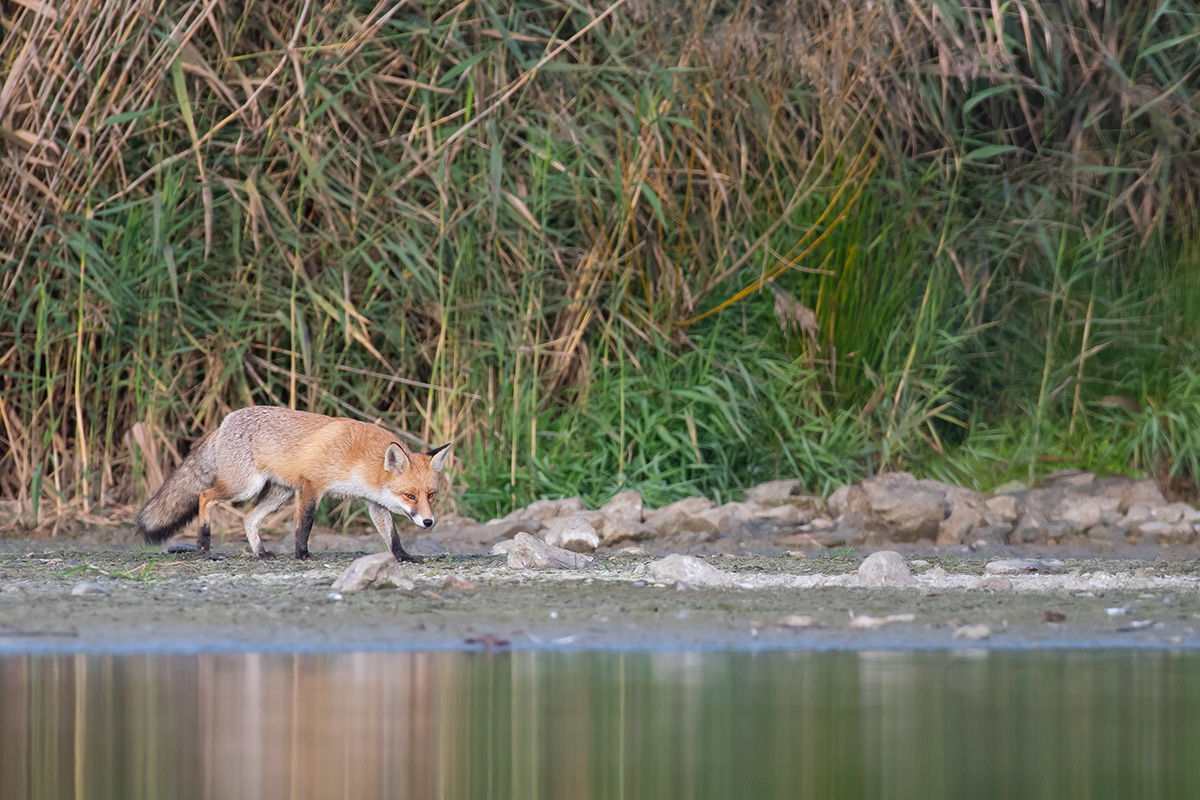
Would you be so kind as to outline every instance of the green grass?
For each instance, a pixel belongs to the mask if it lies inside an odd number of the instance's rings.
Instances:
[[[486,517],[538,497],[582,494],[591,504],[634,486],[654,505],[697,492],[725,501],[757,481],[791,475],[815,493],[881,470],[902,469],[983,488],[1068,466],[1194,476],[1200,463],[1195,423],[1200,315],[1200,120],[1190,88],[1200,67],[1200,16],[1194,3],[1120,8],[1035,3],[988,12],[940,1],[937,15],[914,15],[910,6],[720,3],[705,17],[657,0],[631,0],[593,11],[572,3],[366,4],[331,11],[295,2],[208,7],[178,0],[161,12],[128,0],[133,26],[117,29],[106,7],[79,4],[49,27],[22,5],[0,27],[0,65],[17,76],[2,136],[13,145],[0,188],[0,492],[27,519],[136,504],[195,439],[236,406],[266,402],[381,421],[427,443],[453,441],[460,464],[453,487],[464,512]],[[27,42],[58,61],[22,59]]]

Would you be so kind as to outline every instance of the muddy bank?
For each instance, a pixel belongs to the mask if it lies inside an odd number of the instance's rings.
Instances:
[[[1130,551],[1119,558],[1063,548],[1015,548],[985,554],[909,546],[902,554],[913,576],[908,586],[861,587],[857,570],[867,550],[784,556],[709,556],[704,560],[733,577],[730,586],[710,587],[655,583],[649,569],[655,555],[598,551],[592,566],[577,570],[509,570],[502,555],[442,555],[404,568],[415,588],[336,593],[329,586],[358,554],[326,551],[307,564],[285,557],[261,563],[226,547],[215,560],[136,547],[54,547],[51,542],[0,541],[0,650],[379,649],[485,647],[479,640],[513,648],[737,648],[1024,647],[1123,646],[1186,648],[1200,647],[1200,577],[1191,550]],[[987,563],[1014,555],[1057,558],[1045,572],[990,575]]]

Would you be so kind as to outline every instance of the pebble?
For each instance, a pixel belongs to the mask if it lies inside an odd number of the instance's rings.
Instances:
[[[694,586],[728,586],[733,584],[733,575],[718,569],[696,557],[678,554],[673,554],[653,562],[649,566],[650,577],[658,583],[675,583],[680,582]]]
[[[96,595],[106,595],[111,594],[110,590],[99,584],[94,582],[82,582],[73,587],[71,593],[73,596]]]
[[[366,556],[356,559],[337,579],[330,588],[335,592],[355,591],[365,589],[392,586],[410,590],[414,588],[414,582],[405,575],[400,565],[389,551]]]
[[[867,556],[858,568],[858,574],[861,585],[873,587],[903,586],[912,584],[914,580],[907,564],[901,555],[894,551],[878,551]]]

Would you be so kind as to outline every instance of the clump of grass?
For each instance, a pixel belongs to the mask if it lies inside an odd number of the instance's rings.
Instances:
[[[697,491],[725,498],[759,479],[796,474],[815,492],[875,470],[902,468],[977,482],[1069,464],[1195,472],[1189,433],[1158,411],[1142,423],[1114,424],[1114,401],[1150,409],[1195,366],[1200,122],[1190,90],[1200,59],[1194,8],[1032,4],[986,8],[947,3],[758,4],[737,0],[702,10],[658,0],[619,0],[601,9],[529,1],[324,7],[288,0],[264,5],[75,1],[0,10],[0,136],[6,141],[0,190],[0,493],[29,518],[125,506],[143,497],[225,411],[249,403],[273,403],[382,421],[421,441],[455,441],[464,511],[491,514],[539,495],[582,493],[592,500],[635,485],[654,503]]]

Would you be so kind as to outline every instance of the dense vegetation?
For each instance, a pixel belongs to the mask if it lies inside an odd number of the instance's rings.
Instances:
[[[1158,473],[1185,481],[1200,470],[1200,93],[1200,14],[1195,3],[745,2],[479,0],[461,3],[139,0],[6,4],[0,20],[0,497],[81,512],[136,502],[228,409],[269,402],[384,421],[425,441],[455,442],[461,506],[483,516],[539,496],[582,494],[592,502],[632,485],[657,504],[691,492],[729,499],[743,486],[781,474],[819,491],[881,469],[901,468],[983,488],[1065,466]]]

